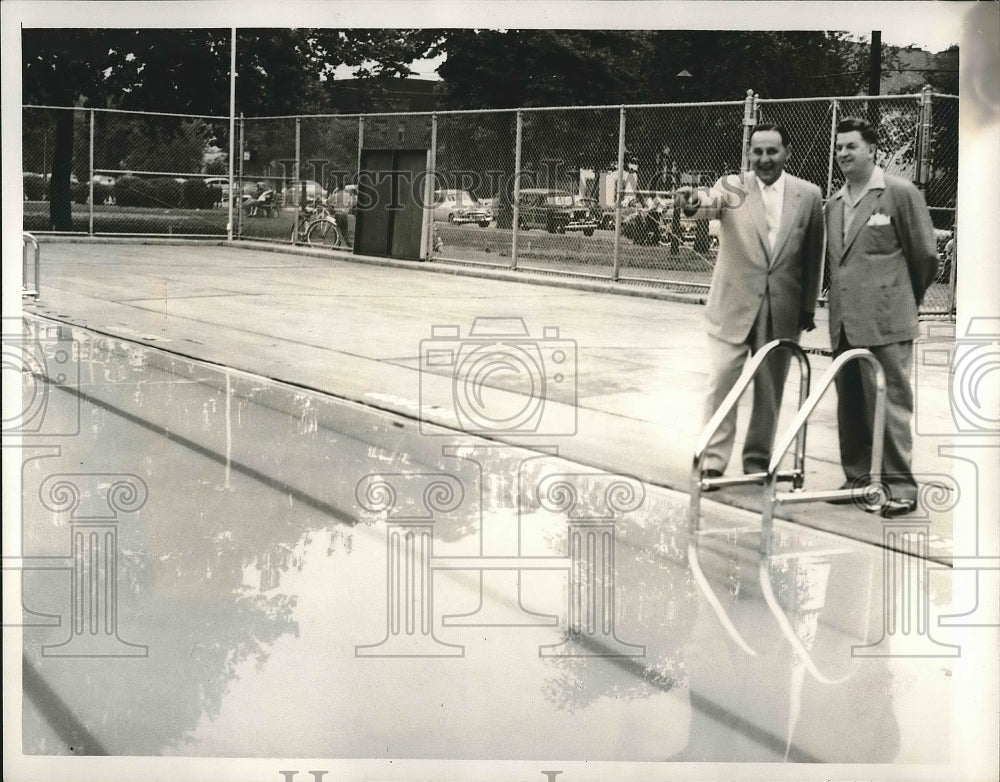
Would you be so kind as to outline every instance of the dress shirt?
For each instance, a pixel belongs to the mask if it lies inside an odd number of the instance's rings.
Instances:
[[[769,248],[773,251],[779,230],[783,206],[785,187],[785,176],[783,171],[774,183],[766,185],[757,177],[757,182],[760,189],[767,221]]]
[[[868,181],[856,198],[852,199],[846,181],[835,197],[841,199],[843,203],[843,239],[845,245],[858,204],[870,190],[884,190],[886,186],[884,171],[879,166],[875,166]]]

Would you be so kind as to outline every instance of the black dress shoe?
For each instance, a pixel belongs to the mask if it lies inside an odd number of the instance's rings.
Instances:
[[[877,509],[883,518],[892,518],[909,514],[913,512],[917,509],[917,501],[913,499],[889,499]]]
[[[842,491],[863,489],[870,484],[870,479],[866,477],[852,480],[847,480],[837,489]],[[856,496],[854,497],[838,498],[825,500],[828,504],[841,505],[847,505],[854,504],[860,501],[860,497]]]
[[[702,479],[708,478],[709,479],[721,478],[723,475],[722,471],[715,469],[706,469],[701,474]],[[719,486],[710,486],[702,489],[702,493],[713,492],[718,490]]]

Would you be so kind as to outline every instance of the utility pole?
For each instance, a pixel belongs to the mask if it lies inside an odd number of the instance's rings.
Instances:
[[[881,64],[881,31],[872,31],[871,36],[869,71],[869,85],[868,92],[869,96],[876,96],[880,95]]]
[[[868,93],[869,97],[876,97],[880,95],[881,66],[881,31],[873,30],[871,34],[871,39],[869,63],[869,82]],[[868,107],[869,119],[870,124],[875,128],[879,127],[880,118],[879,105],[878,101],[869,101]]]

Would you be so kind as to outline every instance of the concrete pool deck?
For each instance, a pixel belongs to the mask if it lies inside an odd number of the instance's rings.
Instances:
[[[429,350],[467,348],[475,318],[521,319],[544,364],[545,344],[576,348],[560,379],[552,373],[532,436],[477,430],[486,436],[532,447],[557,446],[562,457],[687,493],[694,445],[700,429],[705,370],[702,296],[590,281],[439,264],[407,264],[253,245],[115,243],[42,241],[41,299],[24,305],[27,311],[188,356],[313,389],[416,419],[430,412],[439,424],[456,421],[453,374],[421,372],[421,360]],[[955,504],[969,464],[947,450],[953,438],[948,365],[926,365],[918,342],[915,365],[917,404],[914,469],[924,485],[943,488],[930,508],[921,507],[912,519],[930,523],[930,556],[946,560],[952,555],[952,516],[974,519]],[[843,480],[838,458],[835,391],[828,391],[809,422],[805,488],[815,490],[836,488]],[[778,516],[877,545],[883,541],[883,520],[858,509],[819,502],[779,507]],[[825,309],[820,308],[817,331],[804,335],[815,387],[830,363]],[[760,486],[724,488],[704,500],[760,510]],[[928,319],[921,331],[947,352],[954,344],[954,324]],[[794,416],[798,380],[795,368],[790,372],[780,429]],[[518,387],[506,387],[490,398],[516,412]],[[740,405],[737,455],[749,412],[749,394]]]

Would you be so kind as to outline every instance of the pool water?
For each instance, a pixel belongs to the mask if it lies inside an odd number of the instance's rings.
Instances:
[[[275,757],[946,763],[949,759],[951,687],[948,659],[904,655],[900,630],[887,624],[884,596],[899,563],[919,571],[921,561],[778,521],[771,556],[760,566],[759,517],[704,500],[703,535],[691,538],[686,517],[688,496],[568,462],[549,450],[506,445],[456,432],[428,437],[416,420],[53,321],[25,319],[25,433],[16,452],[22,463],[19,568],[4,575],[22,591],[24,690],[22,745],[28,755],[92,754]],[[784,621],[765,600],[761,571],[774,593]],[[928,586],[931,614],[942,609]]]

